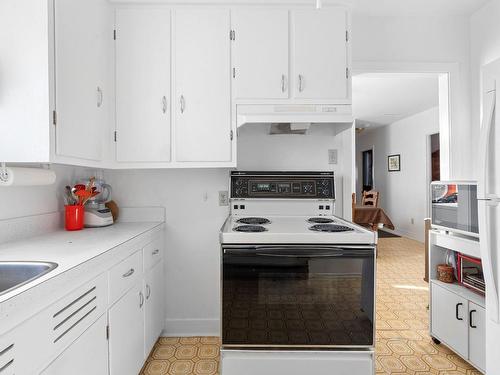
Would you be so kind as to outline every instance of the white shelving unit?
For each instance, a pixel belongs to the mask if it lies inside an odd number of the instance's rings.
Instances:
[[[437,265],[446,263],[446,258],[449,250],[480,259],[479,239],[445,232],[433,228],[430,233],[429,250],[430,312],[430,335],[437,344],[443,343],[479,370],[484,373],[485,365],[485,297],[457,283],[445,283],[437,280]]]

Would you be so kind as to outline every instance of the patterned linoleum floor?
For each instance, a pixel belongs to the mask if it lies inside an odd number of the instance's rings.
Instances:
[[[435,345],[428,335],[428,284],[423,281],[424,248],[422,243],[403,238],[381,238],[379,242],[379,253],[377,265],[377,306],[376,369],[377,375],[391,374],[396,375],[408,374],[415,375],[479,375],[480,373],[443,345]],[[156,344],[140,375],[218,375],[219,337],[190,337],[188,338],[160,338]]]

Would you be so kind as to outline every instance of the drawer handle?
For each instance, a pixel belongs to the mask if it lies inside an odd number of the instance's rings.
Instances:
[[[124,278],[129,277],[134,274],[135,271],[134,268],[132,268],[121,276]]]
[[[464,318],[460,318],[459,315],[459,307],[463,305],[463,303],[457,303],[456,306],[456,319],[460,321],[464,320],[462,319]]]
[[[3,366],[0,368],[0,372],[3,372],[4,371],[13,364],[14,360],[15,359],[12,359]]]
[[[143,291],[139,292],[139,296],[140,302],[139,306],[141,309],[144,304],[144,294],[141,292]]]
[[[0,352],[0,356],[4,355],[6,353],[14,347],[14,344],[10,344],[9,346],[1,351]]]
[[[477,326],[475,325],[473,325],[473,313],[477,311],[475,310],[471,310],[469,313],[469,322],[470,328],[477,328]]]
[[[146,300],[148,300],[150,298],[151,294],[151,287],[148,285],[146,285]]]
[[[152,253],[152,255],[156,255],[159,254],[159,249],[155,249]]]

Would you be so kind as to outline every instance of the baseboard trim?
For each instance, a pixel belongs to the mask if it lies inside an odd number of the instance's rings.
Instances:
[[[394,234],[399,236],[402,237],[408,238],[423,243],[423,239],[418,236],[417,234],[411,232],[398,230],[391,230],[387,228],[383,227],[385,228],[379,228],[379,230],[384,231],[388,233]]]
[[[165,327],[162,332],[162,336],[167,337],[180,337],[203,336],[220,336],[220,319],[165,319]]]

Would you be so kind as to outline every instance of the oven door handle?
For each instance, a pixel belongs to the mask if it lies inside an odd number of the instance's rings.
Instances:
[[[259,252],[255,254],[258,256],[270,257],[283,258],[321,258],[340,257],[344,255],[345,254],[337,252],[335,253],[295,253],[291,254],[283,253],[261,253]]]

